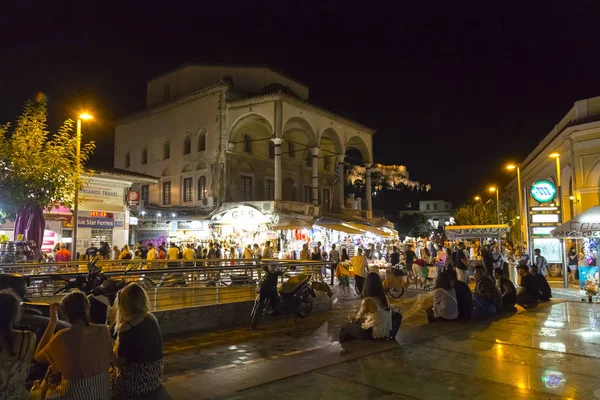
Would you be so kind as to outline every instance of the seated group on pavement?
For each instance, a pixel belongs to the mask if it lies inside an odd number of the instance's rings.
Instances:
[[[15,294],[7,290],[0,292],[0,398],[15,399],[44,398],[71,399],[124,399],[142,397],[158,389],[162,385],[163,367],[162,336],[158,322],[151,312],[149,300],[142,286],[132,283],[121,290],[116,300],[116,317],[114,333],[107,326],[90,323],[90,302],[84,293],[77,291],[67,294],[59,304],[51,304],[49,323],[38,344],[34,332],[14,330],[13,325],[19,313],[20,301]],[[33,360],[49,366],[42,382],[36,380],[30,392],[26,390],[26,383]],[[71,327],[56,331],[60,313],[65,316]]]

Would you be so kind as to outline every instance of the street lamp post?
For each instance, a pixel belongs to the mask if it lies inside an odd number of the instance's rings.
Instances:
[[[499,193],[498,188],[494,187],[490,187],[489,190],[491,192],[496,192],[497,210],[497,214],[498,224],[500,224],[500,216],[499,197]]]
[[[81,148],[81,130],[82,120],[88,120],[93,118],[92,116],[86,113],[82,113],[77,119],[76,140],[76,152],[75,156],[76,180],[74,198],[73,221],[72,250],[72,260],[77,261],[77,247],[78,225],[79,199],[79,181],[81,177],[80,164],[81,154],[80,156]]]
[[[523,213],[523,203],[522,192],[520,172],[520,166],[511,164],[505,167],[509,170],[516,170],[517,174],[518,198],[518,205],[519,211],[518,216],[519,214],[520,225],[521,241],[526,243],[526,235],[523,235],[523,225],[525,217]]]
[[[550,158],[554,158],[556,161],[556,173],[557,195],[556,206],[557,204],[559,212],[558,221],[559,227],[563,221],[563,211],[564,213],[562,198],[561,176],[560,165],[560,153],[554,152],[549,155]],[[563,271],[564,287],[567,288],[569,287],[567,270],[567,263],[566,252],[565,239],[559,239],[561,243],[561,256],[563,263]]]

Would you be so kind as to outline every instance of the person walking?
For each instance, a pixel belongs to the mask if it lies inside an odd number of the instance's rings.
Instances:
[[[313,251],[311,254],[311,260],[314,261],[320,261],[322,260],[320,251],[319,250],[318,246],[314,246]]]
[[[250,244],[248,244],[244,249],[243,255],[242,258],[245,259],[252,259],[253,257],[253,253],[252,248]]]
[[[137,250],[140,251],[140,255],[142,259],[146,259],[147,258],[148,248],[143,243],[143,241],[138,241],[138,243]]]
[[[300,253],[300,260],[309,260],[311,259],[311,255],[309,251],[308,244],[306,243],[304,243],[302,247],[302,249]]]
[[[70,251],[66,249],[66,244],[64,243],[60,243],[60,250],[56,253],[54,258],[56,262],[66,262],[71,260],[71,253]]]
[[[535,264],[538,268],[540,274],[544,276],[548,276],[547,265],[547,261],[545,257],[541,255],[541,250],[539,249],[534,249],[535,260]]]
[[[336,264],[340,262],[340,254],[338,250],[337,251],[336,246],[337,245],[333,244],[331,245],[331,249],[329,253],[329,261]]]
[[[133,258],[132,254],[128,245],[124,245],[119,256],[119,260],[130,260]]]
[[[151,243],[149,243],[147,247],[148,247],[147,260],[153,260],[157,259],[158,255],[157,251],[153,244]]]
[[[12,293],[8,291],[2,291],[0,294],[0,398],[4,399],[25,400],[30,398],[29,393],[25,388],[26,383],[29,372],[34,356],[35,351],[36,337],[34,333],[30,331],[18,331],[13,329],[13,324],[19,314],[20,302],[18,298]]]
[[[116,328],[117,340],[114,349],[117,367],[113,371],[111,375],[111,394],[113,398],[128,398],[141,397],[149,394],[161,387],[164,369],[163,356],[163,342],[160,327],[155,317],[150,311],[150,303],[146,293],[142,287],[134,283],[127,286],[119,292],[116,302],[117,312]]]
[[[270,241],[266,241],[265,244],[265,246],[262,254],[262,258],[265,259],[273,259],[274,257],[274,251],[271,245]]]
[[[59,304],[51,304],[49,323],[36,349],[34,358],[37,362],[50,365],[53,370],[61,375],[60,384],[55,388],[60,399],[95,400],[106,400],[110,399],[109,370],[113,357],[111,336],[107,326],[94,324],[89,322],[90,303],[83,292],[73,292],[66,295]],[[72,327],[61,330],[55,333],[58,317],[59,308],[63,311]]]
[[[158,247],[157,259],[162,260],[166,260],[167,256],[167,253],[165,248],[162,245]]]
[[[341,262],[349,261],[350,259],[349,255],[348,254],[346,247],[342,248],[341,258]]]
[[[362,296],[363,288],[365,280],[368,270],[368,262],[366,258],[363,253],[363,249],[359,248],[356,255],[352,257],[350,261],[352,270],[355,276],[355,289],[357,293]]]
[[[420,280],[421,270],[420,266],[415,263],[417,256],[413,250],[411,244],[405,244],[405,262],[408,274],[412,275],[415,284],[415,288],[417,288],[417,282]]]
[[[568,256],[568,266],[569,282],[572,283],[575,281],[574,276],[577,272],[578,264],[579,259],[577,250],[576,250],[575,246],[572,246],[569,251]]]
[[[467,284],[469,283],[468,262],[465,252],[465,246],[464,242],[460,242],[454,254],[454,265],[456,269],[457,273],[457,277],[459,281],[465,282]]]
[[[392,248],[392,252],[390,255],[390,264],[393,266],[400,264],[400,254],[397,246],[393,246]]]

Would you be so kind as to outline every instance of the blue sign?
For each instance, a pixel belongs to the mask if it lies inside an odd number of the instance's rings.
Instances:
[[[114,218],[88,217],[78,217],[78,227],[85,228],[108,229],[114,229]]]

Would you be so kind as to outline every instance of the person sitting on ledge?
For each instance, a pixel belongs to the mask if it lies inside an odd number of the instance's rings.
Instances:
[[[536,265],[531,266],[531,274],[535,277],[539,291],[540,291],[539,298],[540,301],[548,301],[552,298],[552,294],[551,289],[544,275],[540,274]]]
[[[514,310],[514,306],[517,300],[516,297],[516,289],[513,283],[509,279],[504,276],[504,272],[502,268],[496,268],[494,271],[494,277],[497,283],[498,288],[502,297],[502,307],[501,311],[507,311]]]
[[[456,270],[452,269],[448,269],[445,273],[449,276],[452,286],[455,291],[459,316],[458,319],[462,321],[470,319],[473,311],[473,296],[471,291],[468,285],[462,281],[457,280],[457,275]]]
[[[520,287],[517,293],[517,303],[524,308],[536,307],[539,298],[540,292],[537,281],[535,277],[529,273],[529,267],[524,264],[519,264],[517,268],[518,268],[518,272],[521,279],[520,283]]]
[[[459,317],[458,304],[456,293],[451,284],[450,276],[445,272],[440,272],[436,278],[433,303],[433,307],[427,311],[428,320],[430,323],[438,321],[451,321],[455,320]]]

